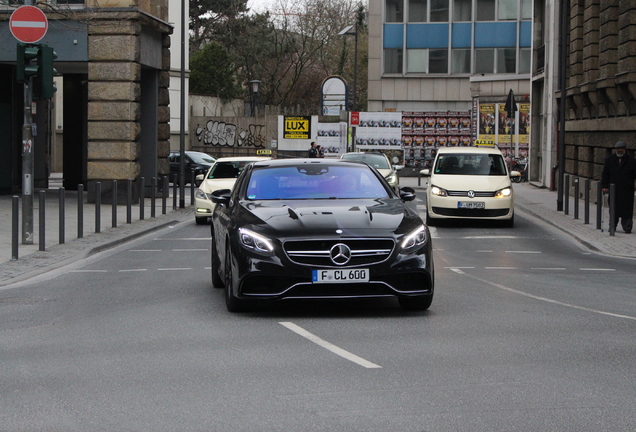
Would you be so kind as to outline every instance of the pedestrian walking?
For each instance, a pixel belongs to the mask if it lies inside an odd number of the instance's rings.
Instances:
[[[323,158],[325,157],[325,153],[323,147],[319,145],[316,146],[317,152],[317,157],[319,158]]]
[[[634,182],[636,179],[636,161],[631,155],[626,152],[626,143],[623,141],[618,141],[614,147],[614,153],[606,158],[602,174],[602,189],[604,193],[608,192],[611,184],[615,184],[615,220],[610,221],[613,226],[615,232],[620,217],[622,227],[625,233],[631,233],[633,225],[634,191]]]
[[[315,142],[311,142],[310,147],[308,154],[309,159],[310,158],[314,158],[318,157],[318,153],[316,148],[316,144]]]

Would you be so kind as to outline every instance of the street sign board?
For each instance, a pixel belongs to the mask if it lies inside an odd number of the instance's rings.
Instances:
[[[43,11],[37,7],[31,6],[21,6],[12,13],[9,25],[11,32],[15,38],[24,43],[35,43],[42,39],[48,30],[48,21]]]

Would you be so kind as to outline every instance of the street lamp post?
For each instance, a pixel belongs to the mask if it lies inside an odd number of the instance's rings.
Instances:
[[[357,91],[357,69],[358,41],[358,37],[357,24],[348,26],[337,34],[344,36],[354,35],[354,69],[353,86],[352,105],[350,111],[356,111],[357,109],[356,103]]]
[[[261,81],[257,80],[253,80],[248,83],[252,84],[252,90],[253,94],[252,103],[252,114],[255,118],[257,115],[258,93],[259,85]]]

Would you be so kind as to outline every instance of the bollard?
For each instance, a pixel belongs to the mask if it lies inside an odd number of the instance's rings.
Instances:
[[[151,218],[155,218],[155,214],[156,196],[156,185],[157,187],[156,181],[156,177],[153,176],[151,179]]]
[[[95,233],[101,233],[101,183],[96,181],[95,186]]]
[[[18,246],[19,238],[19,196],[13,196],[12,199],[12,256],[11,261],[18,260],[18,254],[19,250]]]
[[[590,179],[586,179],[585,182],[584,203],[584,224],[589,224],[590,214],[590,201],[589,203],[590,197]]]
[[[564,186],[564,215],[569,215],[569,189],[570,183],[568,174],[567,174],[563,177],[565,177]]]
[[[601,182],[597,182],[597,193],[596,216],[596,229],[602,230],[603,215],[603,211],[604,197],[602,191],[602,186]]]
[[[46,194],[45,190],[40,190],[39,193],[39,251],[45,251],[45,202]]]
[[[59,244],[65,244],[65,188],[60,186],[59,191]]]
[[[163,176],[162,179],[163,186],[162,188],[163,192],[162,197],[162,213],[163,215],[167,214],[167,197],[169,193],[168,179],[167,176]]]
[[[573,183],[574,181],[574,219],[578,220],[579,218],[579,178],[575,177]]]
[[[78,184],[77,199],[78,222],[77,228],[78,232],[78,238],[83,238],[83,218],[84,214],[83,209],[83,192],[84,184]]]
[[[615,209],[616,199],[615,193],[616,185],[612,183],[609,190],[609,215],[610,213],[609,221],[610,225],[609,230],[609,236],[615,236],[617,221]]]
[[[190,190],[191,194],[190,198],[191,198],[190,204],[193,205],[194,205],[195,199],[195,190],[196,188],[195,183],[195,179],[196,175],[195,171],[191,171],[191,185]]]
[[[127,224],[131,224],[132,222],[132,180],[128,178],[127,183]]]
[[[140,177],[140,185],[139,198],[140,202],[139,213],[139,220],[144,220],[144,208],[145,202],[144,204],[145,192],[145,179],[144,177]]]
[[[112,180],[112,227],[115,228],[117,227],[117,201],[118,199],[117,180]]]

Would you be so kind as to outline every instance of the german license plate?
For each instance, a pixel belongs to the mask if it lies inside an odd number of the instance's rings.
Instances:
[[[312,283],[344,283],[367,282],[369,281],[369,269],[326,269],[324,270],[312,270]]]
[[[459,203],[458,201],[458,208],[467,209],[484,209],[485,207],[485,202],[464,202],[460,201]]]

